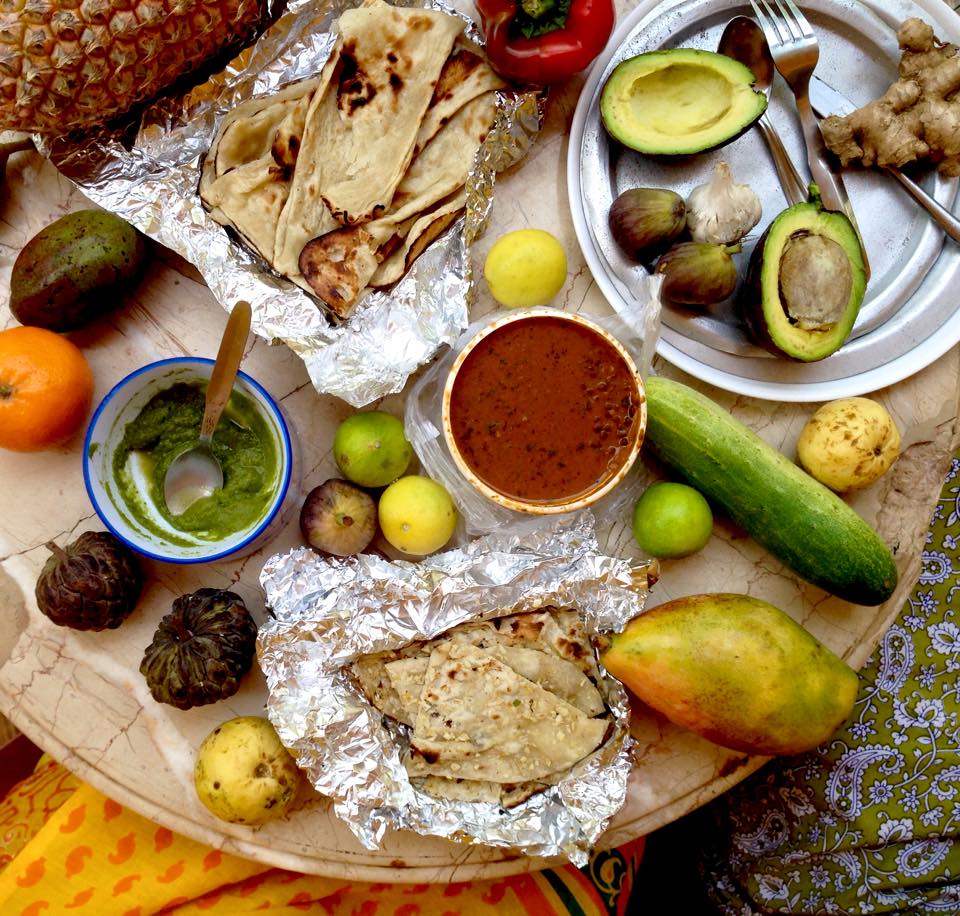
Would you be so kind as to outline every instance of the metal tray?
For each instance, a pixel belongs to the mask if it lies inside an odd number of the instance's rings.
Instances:
[[[872,274],[867,296],[850,340],[836,353],[819,363],[803,364],[776,357],[750,343],[730,299],[702,314],[664,307],[659,354],[696,377],[730,391],[772,400],[809,401],[861,394],[897,382],[929,364],[960,340],[959,286],[960,252],[896,183],[878,171],[847,170],[845,178],[871,260]],[[596,282],[615,310],[623,309],[640,269],[622,255],[610,236],[606,216],[614,198],[629,186],[669,187],[686,196],[696,186],[707,181],[717,160],[726,159],[738,181],[749,183],[761,198],[765,214],[738,256],[741,277],[759,232],[787,205],[762,136],[753,130],[721,149],[696,156],[651,158],[622,147],[607,136],[599,116],[599,93],[608,75],[619,62],[643,51],[680,46],[715,49],[725,23],[736,14],[753,15],[749,4],[722,0],[651,0],[642,3],[622,22],[593,69],[579,99],[572,126],[567,165],[569,199],[577,236]],[[960,19],[939,0],[886,0],[882,6],[874,0],[805,0],[803,6],[817,33],[822,48],[816,74],[860,105],[881,94],[895,77],[899,54],[894,30],[903,19],[917,14],[933,24],[941,37],[960,41]],[[808,174],[801,131],[790,91],[778,76],[768,111],[802,174]],[[932,173],[925,177],[924,186],[948,208],[957,206],[957,181]]]

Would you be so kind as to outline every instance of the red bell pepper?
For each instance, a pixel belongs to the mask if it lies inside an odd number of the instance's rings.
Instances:
[[[586,68],[603,49],[612,30],[615,16],[612,0],[475,0],[485,34],[486,51],[493,68],[503,76],[517,82],[544,85],[560,81]]]

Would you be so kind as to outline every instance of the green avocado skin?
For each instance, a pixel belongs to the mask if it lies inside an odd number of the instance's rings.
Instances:
[[[858,236],[855,228],[845,214],[824,210],[818,200],[792,205],[778,215],[759,239],[752,253],[738,305],[753,341],[777,355],[804,362],[811,362],[826,358],[840,348],[847,340],[859,313],[866,292],[867,278]],[[785,246],[794,234],[806,232],[820,234],[838,243],[847,255],[852,273],[852,286],[846,309],[841,319],[828,331],[802,331],[792,326],[788,319],[780,296],[779,269]]]
[[[689,48],[677,48],[647,52],[624,60],[613,70],[602,89],[599,103],[601,119],[608,134],[623,145],[644,154],[657,156],[688,155],[719,148],[734,140],[751,127],[763,114],[767,106],[767,95],[752,88],[755,81],[754,74],[743,64],[715,52]],[[667,89],[692,84],[694,91],[681,100],[677,98],[674,111],[689,110],[688,105],[702,110],[705,123],[715,114],[715,123],[691,136],[680,133],[669,134],[644,122],[645,107],[635,99],[636,87],[660,73]],[[711,76],[725,80],[737,98],[728,111],[716,114],[717,96],[711,83],[702,83],[702,79]]]
[[[891,598],[899,578],[891,552],[872,528],[842,500],[707,397],[681,383],[661,377],[651,377],[646,381],[647,419],[644,447],[675,471],[772,554],[801,577],[828,592],[854,604],[876,606]]]
[[[123,295],[139,278],[146,260],[145,240],[136,229],[120,217],[104,211],[88,209],[70,213],[46,227],[28,242],[15,261],[10,280],[10,307],[15,317],[23,324],[64,332],[80,328],[118,305]]]

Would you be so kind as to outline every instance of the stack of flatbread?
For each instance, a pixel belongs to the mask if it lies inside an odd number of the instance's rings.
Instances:
[[[377,0],[341,14],[337,43],[318,77],[294,84],[271,96],[243,102],[224,119],[203,164],[200,195],[215,221],[232,228],[280,274],[319,297],[338,317],[347,318],[366,288],[388,286],[400,278],[426,246],[449,226],[465,207],[465,183],[477,152],[495,120],[497,90],[505,85],[463,36],[463,20],[439,11],[393,7]]]
[[[358,659],[352,667],[363,692],[379,710],[410,727],[410,741],[404,764],[415,786],[438,798],[496,803],[510,809],[553,783],[602,743],[611,720],[597,686],[600,677],[593,650],[575,611],[549,609],[458,627],[432,641]]]

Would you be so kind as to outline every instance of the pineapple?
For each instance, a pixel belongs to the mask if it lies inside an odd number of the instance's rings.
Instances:
[[[262,15],[261,0],[0,0],[0,128],[61,134],[106,121],[147,100],[233,42],[250,35]]]

